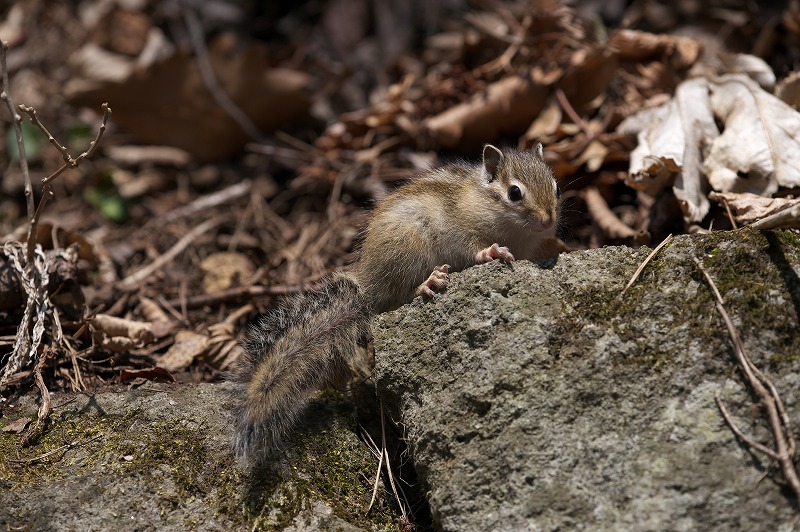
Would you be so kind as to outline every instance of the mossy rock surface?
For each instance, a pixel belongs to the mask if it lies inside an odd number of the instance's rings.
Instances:
[[[425,485],[436,527],[449,530],[789,530],[797,520],[797,509],[768,459],[748,451],[725,424],[713,398],[719,394],[739,427],[759,441],[773,445],[756,398],[746,387],[733,357],[729,335],[715,305],[708,285],[691,257],[697,257],[716,281],[752,360],[776,383],[795,427],[800,426],[800,325],[800,246],[794,233],[741,231],[677,237],[657,254],[624,297],[619,293],[651,250],[617,247],[567,254],[545,263],[486,264],[452,276],[448,291],[429,305],[419,301],[378,318],[374,329],[378,391],[406,433],[412,459]]]
[[[417,302],[376,318],[375,337],[377,390],[411,450],[401,460],[414,465],[423,484],[402,488],[426,493],[436,528],[447,530],[790,530],[798,512],[767,459],[751,453],[733,437],[713,402],[719,394],[742,430],[768,445],[772,443],[761,412],[735,364],[729,338],[707,286],[691,257],[699,258],[716,281],[753,361],[775,381],[795,426],[800,425],[798,312],[800,308],[800,244],[792,232],[742,232],[678,237],[655,257],[625,296],[618,294],[650,250],[619,247],[573,253],[545,263],[488,264],[452,275],[450,289],[433,303]],[[378,462],[356,436],[352,406],[340,395],[326,391],[311,404],[302,427],[279,462],[253,470],[242,470],[231,455],[231,385],[151,385],[92,395],[54,395],[52,421],[38,445],[21,449],[19,434],[0,432],[0,529],[72,530],[397,530],[397,508],[381,486],[377,504],[366,514]],[[16,404],[3,404],[0,427],[37,412],[33,395]]]
[[[21,448],[19,434],[0,432],[0,529],[100,531],[105,530],[397,530],[395,509],[382,494],[373,510],[366,512],[378,462],[354,433],[353,407],[337,393],[326,393],[312,403],[308,418],[279,463],[246,471],[238,466],[231,451],[231,385],[173,385],[149,384],[137,389],[91,395],[54,395],[54,411],[48,430],[36,446]],[[37,406],[29,396],[17,404],[4,406],[0,426],[5,426],[21,417],[35,418]]]

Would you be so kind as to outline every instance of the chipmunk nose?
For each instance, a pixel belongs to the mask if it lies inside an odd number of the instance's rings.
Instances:
[[[551,213],[549,216],[541,221],[541,225],[544,229],[548,229],[554,225],[554,217]]]

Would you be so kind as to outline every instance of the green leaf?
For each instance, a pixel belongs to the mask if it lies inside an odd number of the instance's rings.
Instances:
[[[45,135],[36,126],[24,120],[21,124],[22,135],[25,147],[27,159],[30,164],[41,162],[41,150],[43,145],[46,141]],[[12,124],[7,129],[6,134],[7,150],[13,161],[19,161],[19,153],[16,135]]]

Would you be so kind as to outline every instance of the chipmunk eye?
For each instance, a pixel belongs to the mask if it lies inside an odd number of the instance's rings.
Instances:
[[[509,200],[516,202],[522,199],[522,191],[518,186],[514,185],[508,188],[508,196]]]

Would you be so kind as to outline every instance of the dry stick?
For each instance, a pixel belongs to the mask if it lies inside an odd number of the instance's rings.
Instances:
[[[375,501],[377,496],[378,488],[380,477],[381,470],[382,470],[385,453],[380,452],[380,457],[375,479],[374,481],[373,488],[372,496],[367,509],[366,510],[365,515],[369,513]]]
[[[584,191],[584,198],[587,208],[592,219],[607,237],[624,239],[629,237],[635,244],[645,235],[628,226],[617,217],[609,207],[607,203],[595,186],[589,186]]]
[[[763,445],[755,443],[751,438],[743,437],[742,441],[751,447],[762,452],[778,462],[784,477],[794,494],[796,501],[800,501],[800,480],[793,462],[793,456],[794,444],[792,430],[781,399],[771,381],[754,366],[745,352],[742,340],[738,332],[723,305],[723,300],[712,279],[699,260],[693,256],[694,261],[707,280],[715,296],[715,304],[718,311],[724,320],[733,344],[734,352],[750,386],[756,391],[768,413],[768,418],[777,450],[765,450]],[[728,425],[737,436],[742,435],[741,431],[735,426],[725,410],[721,408],[722,415]],[[722,404],[717,395],[716,400],[718,405]]]
[[[32,221],[34,214],[34,200],[24,141],[21,128],[21,117],[17,112],[12,100],[10,92],[10,86],[7,67],[7,57],[8,45],[6,41],[0,41],[0,68],[2,71],[2,91],[0,94],[0,98],[6,102],[11,116],[17,142],[19,163],[23,175],[24,183],[24,193],[26,197],[26,201],[28,217],[29,222]]]
[[[729,220],[731,223],[734,230],[738,229],[738,225],[737,224],[730,208],[730,206],[727,200],[723,199],[722,198],[722,202],[726,210]]]
[[[112,112],[107,103],[103,103],[101,107],[103,114],[101,125],[95,138],[90,144],[89,148],[74,159],[69,155],[64,146],[60,146],[43,124],[39,121],[34,108],[20,105],[19,109],[28,114],[32,123],[45,133],[50,141],[62,155],[65,161],[64,165],[42,181],[43,187],[43,194],[29,225],[27,252],[29,262],[32,263],[34,254],[37,229],[41,214],[48,200],[54,195],[50,188],[51,182],[67,169],[77,167],[80,161],[93,155],[105,131],[108,119]]]
[[[73,448],[87,444],[100,439],[104,435],[99,435],[85,440],[72,442],[38,456],[22,460],[8,459],[9,462],[23,464],[33,463],[44,459],[59,452],[65,452]]]
[[[595,138],[596,134],[591,129],[588,123],[585,122],[578,114],[572,106],[563,90],[559,87],[555,85],[554,93],[558,102],[564,111],[575,124],[579,126],[582,131],[587,135],[587,140],[591,140]]]
[[[52,410],[51,405],[50,394],[45,384],[42,374],[42,370],[46,362],[51,358],[52,352],[50,346],[45,346],[43,351],[36,364],[33,372],[35,383],[40,392],[42,402],[38,411],[37,419],[34,423],[22,438],[22,446],[27,446],[36,442],[41,436],[41,430],[45,421],[49,416]]]
[[[723,417],[728,425],[735,434],[738,437],[748,445],[755,448],[773,459],[777,461],[779,458],[778,454],[773,450],[745,435],[734,423],[722,401],[718,394],[715,394],[715,401]]]
[[[189,34],[191,43],[195,53],[200,72],[206,87],[219,105],[244,131],[252,140],[261,143],[266,142],[266,137],[230,97],[219,83],[209,59],[204,41],[204,37],[201,25],[196,15],[192,10],[187,8],[184,12],[184,18]]]
[[[251,180],[244,180],[240,182],[208,195],[199,198],[182,207],[173,210],[167,213],[163,218],[161,222],[163,224],[177,220],[179,218],[191,215],[228,202],[238,198],[249,194],[253,184]]]
[[[213,306],[221,303],[234,302],[242,300],[266,296],[283,295],[302,291],[305,285],[282,285],[264,286],[256,285],[254,286],[243,286],[229,289],[219,292],[207,294],[203,294],[187,297],[185,302],[187,308],[195,308],[203,306]],[[176,307],[181,305],[181,299],[173,299],[165,302],[171,306]]]
[[[674,235],[670,234],[654,249],[640,265],[635,272],[623,290],[620,294],[620,297],[625,294],[628,289],[632,286],[638,277],[642,272],[646,266],[657,253],[669,242],[670,242],[673,236]]]
[[[408,520],[408,518],[403,501],[398,494],[397,489],[391,469],[386,441],[385,426],[385,419],[383,405],[383,401],[380,402],[381,418],[382,453],[385,458],[386,465],[385,467],[389,478],[392,491],[397,501],[401,511],[401,516],[404,520]]]
[[[218,225],[223,221],[223,217],[215,217],[194,228],[182,238],[165,253],[157,258],[151,263],[123,279],[119,285],[124,289],[129,289],[135,286],[171,261],[183,251],[195,240]]]
[[[800,205],[796,205],[788,209],[785,209],[753,223],[748,226],[753,229],[765,230],[770,229],[779,228],[798,227],[800,224]]]

